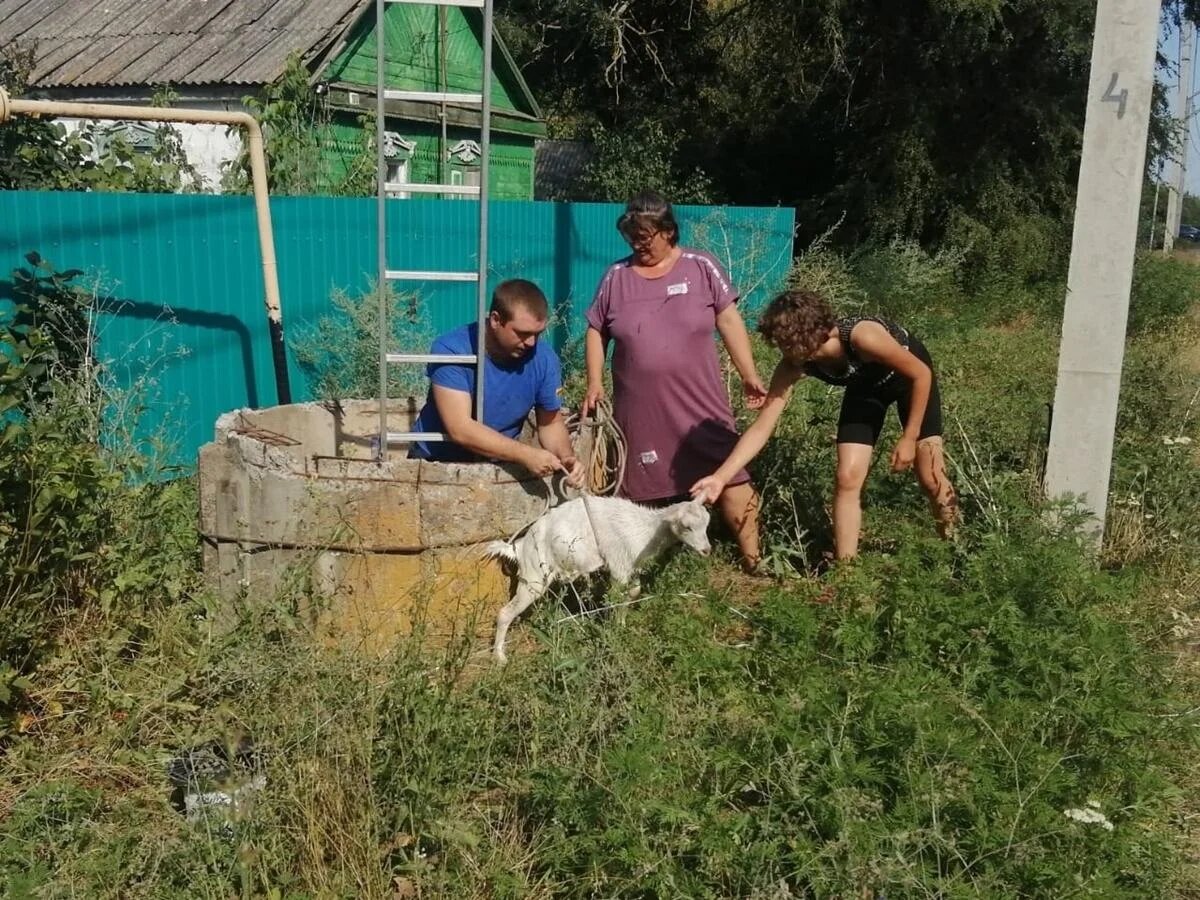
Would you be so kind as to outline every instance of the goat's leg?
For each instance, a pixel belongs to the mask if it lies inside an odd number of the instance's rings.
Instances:
[[[624,586],[624,600],[619,603],[614,611],[614,621],[616,625],[623,627],[625,624],[629,606],[636,602],[641,595],[642,587],[640,580],[635,578],[632,582]]]
[[[517,589],[512,599],[500,611],[497,617],[493,653],[497,662],[502,664],[508,660],[504,648],[507,631],[512,622],[534,602],[546,589],[548,585],[544,582],[529,582],[519,579]]]

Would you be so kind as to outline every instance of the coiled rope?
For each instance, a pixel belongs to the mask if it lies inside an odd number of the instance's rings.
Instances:
[[[623,483],[627,454],[627,442],[622,430],[613,417],[611,403],[606,399],[599,399],[588,417],[583,417],[574,411],[566,417],[566,426],[585,468],[585,490],[595,496],[618,494]]]
[[[571,412],[564,419],[574,447],[585,466],[585,481],[583,487],[577,490],[567,487],[563,472],[554,472],[550,482],[550,490],[545,499],[545,504],[538,516],[518,529],[509,539],[509,544],[514,541],[552,507],[586,493],[595,496],[618,493],[623,483],[627,451],[627,442],[622,430],[613,417],[611,403],[604,398],[597,402],[589,417],[581,417],[578,412]],[[528,426],[536,428],[531,411]]]

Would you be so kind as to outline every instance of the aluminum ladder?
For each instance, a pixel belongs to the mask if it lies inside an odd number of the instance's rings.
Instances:
[[[486,285],[488,269],[488,174],[490,155],[491,96],[493,41],[493,0],[376,0],[377,73],[376,98],[378,284],[379,300],[379,430],[376,447],[376,460],[386,462],[389,445],[416,441],[439,442],[448,439],[442,432],[390,432],[387,421],[389,366],[398,364],[471,363],[476,366],[474,416],[479,421],[483,416],[485,354],[482,347],[489,302]],[[480,93],[396,90],[386,89],[385,52],[385,7],[396,3],[482,9],[482,76]],[[479,185],[388,183],[385,143],[386,100],[443,103],[481,109],[480,172]],[[397,193],[477,196],[479,213],[478,267],[476,271],[424,271],[389,269],[386,248],[386,212],[389,193]],[[470,355],[391,352],[388,324],[387,286],[395,282],[422,282],[473,282],[477,284],[478,352]]]

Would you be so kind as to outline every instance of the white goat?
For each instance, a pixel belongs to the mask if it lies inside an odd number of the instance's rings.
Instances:
[[[517,586],[512,598],[497,615],[494,654],[498,662],[505,662],[504,642],[509,625],[557,580],[569,579],[607,568],[614,582],[625,586],[643,564],[677,543],[683,543],[705,556],[711,551],[707,533],[710,515],[702,501],[686,501],[656,510],[624,499],[585,495],[552,508],[534,522],[523,535],[513,541],[493,541],[484,548],[485,555],[510,559],[517,563]],[[628,594],[634,599],[640,592],[640,584],[635,582]]]

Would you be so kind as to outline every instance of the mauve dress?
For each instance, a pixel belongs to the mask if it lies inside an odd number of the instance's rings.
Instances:
[[[623,493],[634,501],[647,501],[684,496],[695,481],[715,471],[727,458],[738,438],[728,397],[723,384],[714,334],[717,315],[739,299],[719,263],[707,252],[685,249],[668,274],[649,279],[634,272],[631,257],[615,263],[606,271],[586,316],[588,324],[599,331],[605,342],[615,341],[612,363],[614,416],[627,438],[628,450]],[[749,474],[743,469],[728,483],[734,485],[749,481]]]

